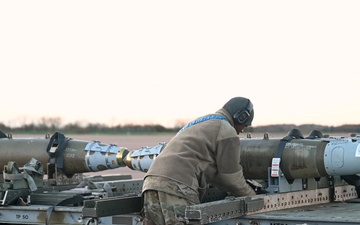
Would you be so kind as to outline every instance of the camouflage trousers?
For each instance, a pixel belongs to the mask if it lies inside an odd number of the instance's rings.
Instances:
[[[164,192],[151,190],[148,190],[143,193],[144,201],[143,214],[144,212],[143,225],[185,225],[186,223],[184,218],[185,214],[185,210],[186,206],[192,204],[185,199],[174,195],[168,194]]]

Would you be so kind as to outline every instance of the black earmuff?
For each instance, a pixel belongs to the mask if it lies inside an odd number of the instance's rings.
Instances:
[[[248,103],[245,108],[242,109],[237,111],[233,116],[234,123],[238,125],[241,124],[245,124],[245,123],[249,118],[253,109],[253,105],[252,105],[251,101],[248,101]]]

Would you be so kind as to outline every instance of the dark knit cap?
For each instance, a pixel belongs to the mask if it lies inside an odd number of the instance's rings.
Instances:
[[[231,99],[222,107],[232,116],[232,117],[235,124],[239,125],[242,124],[249,126],[251,125],[254,116],[254,112],[253,105],[249,99],[242,97],[235,97]]]

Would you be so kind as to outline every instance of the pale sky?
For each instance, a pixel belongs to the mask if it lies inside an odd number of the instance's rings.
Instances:
[[[93,1],[47,1],[0,1],[0,88],[1,92],[0,123],[12,126],[39,121],[41,117],[61,117],[64,124],[72,122],[116,124],[159,124],[170,127],[179,121],[187,122],[201,115],[215,112],[229,99],[236,96],[243,96],[251,99],[255,109],[254,126],[273,124],[298,124],[312,123],[326,125],[360,124],[360,1],[318,1],[314,0],[292,1]]]

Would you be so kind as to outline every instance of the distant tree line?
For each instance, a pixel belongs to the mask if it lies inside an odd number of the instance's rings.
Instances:
[[[18,127],[10,127],[3,125],[5,124],[0,123],[0,131],[3,131],[5,133],[53,133],[59,131],[65,133],[88,134],[100,133],[107,134],[126,134],[133,133],[131,134],[142,133],[161,133],[174,132],[178,129],[174,128],[167,128],[161,125],[137,125],[133,124],[110,126],[98,123],[90,123],[85,126],[81,126],[75,123],[68,124],[63,126],[59,126],[40,124],[42,125],[29,124]]]
[[[312,131],[315,130],[320,131],[324,134],[341,133],[355,133],[360,134],[360,124],[349,124],[338,126],[328,126],[313,124],[305,124],[301,125],[289,124],[277,124],[275,125],[259,126],[255,127],[251,127],[246,131],[257,132],[282,133],[286,133],[291,130],[293,129],[297,129],[301,131],[304,135],[306,135]]]
[[[141,125],[131,124],[110,126],[108,125],[97,123],[90,123],[84,126],[83,126],[78,123],[72,123],[64,125],[61,125],[61,119],[57,117],[55,118],[43,118],[37,123],[24,124],[18,127],[9,127],[0,122],[0,131],[7,133],[53,133],[57,131],[65,133],[88,134],[92,134],[96,133],[103,134],[137,134],[160,133],[175,133],[186,124],[180,124],[171,128],[167,128],[161,125]],[[298,129],[305,135],[313,130],[317,130],[326,133],[356,133],[360,134],[360,124],[352,124],[337,126],[327,126],[312,124],[297,125],[293,124],[274,124],[276,125],[271,125],[251,127],[246,128],[246,133],[262,133],[266,132],[273,133],[286,133],[292,129]]]

